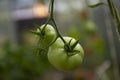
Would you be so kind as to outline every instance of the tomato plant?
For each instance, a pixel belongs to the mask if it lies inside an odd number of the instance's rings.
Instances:
[[[92,21],[93,20],[89,20],[87,21],[86,21],[85,25],[85,29],[88,34],[95,34],[96,30],[96,26],[95,25]]]
[[[84,55],[84,51],[81,45],[78,42],[80,41],[73,39],[75,38],[69,37],[65,37],[61,36],[61,35],[57,27],[57,25],[54,19],[53,15],[53,11],[54,5],[53,7],[54,0],[51,0],[51,4],[49,10],[50,8],[49,12],[50,10],[50,15],[46,23],[41,26],[37,25],[38,28],[37,31],[31,31],[34,33],[37,35],[38,35],[39,39],[38,44],[39,45],[38,48],[41,54],[42,54],[42,51],[48,50],[44,53],[47,53],[47,56],[50,63],[58,69],[61,70],[66,71],[70,71],[75,69],[79,67],[81,64],[83,60]],[[52,26],[48,24],[51,21],[53,23],[54,27],[52,27]]]
[[[48,52],[48,59],[52,65],[53,65],[58,69],[65,71],[68,71],[73,70],[79,67],[81,64],[83,60],[84,52],[82,47],[78,42],[76,45],[72,50],[69,50],[65,48],[65,44],[63,42],[59,37],[55,42],[56,43],[53,43],[50,47],[49,51]],[[74,38],[70,37],[63,37],[64,39],[67,43],[72,49],[72,47],[76,41]]]
[[[53,41],[54,41],[57,36],[55,29],[53,28],[53,26],[51,26],[51,25],[47,24],[46,27],[44,23],[42,26],[40,26],[40,28],[37,29],[37,33],[39,33],[38,37],[39,36],[39,43],[40,43],[40,46],[41,48],[46,48]],[[45,28],[44,27],[45,27]],[[44,29],[44,30],[43,30]]]
[[[50,44],[51,43],[56,39],[57,35],[56,31],[55,30],[52,25],[48,24],[47,25],[43,24],[42,26],[38,26],[37,24],[37,28],[38,27],[36,31],[33,31],[31,32],[37,35],[36,37],[38,38],[39,47],[43,49],[48,47]]]

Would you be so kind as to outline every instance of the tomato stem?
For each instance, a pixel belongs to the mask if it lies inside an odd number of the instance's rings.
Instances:
[[[53,16],[54,4],[54,0],[51,0],[49,8],[49,13],[50,15],[44,26],[42,30],[40,30],[40,37],[44,38],[45,29],[47,25],[51,20],[53,24],[54,24],[57,35],[57,36],[54,41],[49,44],[45,49],[46,49],[56,41],[59,36],[60,38],[64,43],[66,47],[65,49],[68,51],[72,51],[72,47],[68,44],[70,43],[67,43],[61,35],[59,31],[56,23]],[[37,27],[40,29],[38,26]],[[36,34],[37,34],[37,33],[36,32]],[[70,40],[70,42],[71,42],[71,41]]]
[[[66,42],[61,35],[58,29],[55,21],[53,17],[52,19],[53,23],[54,23],[55,27],[58,37],[60,37],[65,44],[68,44]]]
[[[44,34],[45,33],[45,29],[50,20],[50,17],[46,22],[42,30],[41,29],[41,34]]]
[[[109,8],[110,8],[111,13],[113,17],[116,21],[117,25],[117,31],[119,35],[118,36],[120,35],[120,16],[117,9],[114,4],[113,1],[114,0],[107,0]]]
[[[41,32],[41,34],[44,34],[45,33],[45,29],[47,25],[50,21],[51,19],[52,21],[53,16],[53,12],[54,4],[54,0],[51,0],[50,7],[49,5],[50,9],[49,7],[50,11],[50,16],[46,22]]]
[[[113,0],[107,0],[109,8],[114,19],[115,19],[116,22],[116,25],[117,25],[117,33],[118,33],[118,37],[120,39],[120,16],[116,7],[116,8],[114,3]],[[116,53],[114,52],[114,49],[111,49],[112,51],[111,52],[112,61],[113,61],[114,78],[115,78],[115,80],[119,80],[120,79],[119,74],[120,74],[119,72],[119,67],[118,67],[119,65],[118,64]],[[112,44],[112,42],[110,44]],[[113,45],[112,46],[113,46]],[[113,47],[112,47],[113,48]]]
[[[58,36],[49,44],[48,45],[45,49],[49,48],[50,44],[51,45],[57,40]]]
[[[54,0],[51,0],[50,12],[50,17],[53,18],[53,14],[54,6]]]
[[[54,0],[51,0],[50,11],[50,19],[53,23],[55,27],[58,37],[62,38],[61,39],[67,47],[68,49],[70,47],[63,38],[60,33],[57,26],[53,16],[54,4]]]

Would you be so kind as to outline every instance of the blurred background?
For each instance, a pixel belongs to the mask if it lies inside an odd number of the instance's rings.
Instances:
[[[120,80],[119,75],[120,77],[119,71],[120,73],[120,42],[118,38],[118,36],[116,32],[116,27],[113,19],[109,10],[109,7],[104,5],[93,9],[88,7],[88,5],[96,4],[97,3],[102,1],[106,3],[107,3],[107,0],[55,0],[55,3],[54,16],[58,26],[60,33],[65,36],[70,36],[80,40],[80,44],[83,46],[85,53],[84,61],[83,62],[79,69],[76,70],[71,72],[63,72],[55,69],[48,61],[45,55],[40,56],[33,51],[33,47],[36,43],[36,39],[34,35],[29,32],[31,29],[33,30],[37,28],[33,25],[36,24],[41,25],[45,23],[48,18],[48,9],[50,0],[0,0],[0,80]],[[114,0],[115,4],[119,11],[120,13],[120,0]]]

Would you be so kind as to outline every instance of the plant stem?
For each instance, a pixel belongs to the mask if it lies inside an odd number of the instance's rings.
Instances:
[[[66,46],[68,46],[66,42],[63,38],[58,30],[55,20],[52,18],[53,24],[54,22],[55,27],[58,37],[60,37],[62,41],[63,41]]]
[[[51,45],[56,41],[58,37],[62,40],[65,45],[67,49],[67,50],[71,50],[71,46],[67,43],[61,35],[59,31],[55,21],[54,18],[53,12],[54,8],[54,0],[52,0],[50,1],[49,10],[49,14],[50,14],[48,19],[46,23],[45,24],[45,25],[42,30],[41,33],[44,34],[45,28],[47,24],[51,21],[52,21],[55,27],[55,28],[57,35],[57,36],[54,41],[49,44],[46,48],[47,48]]]
[[[51,0],[51,1],[50,5],[51,3],[50,10],[50,18],[53,18],[53,14],[54,6],[54,0]]]
[[[46,27],[50,20],[50,19],[49,17],[43,28],[41,31],[41,34],[44,34],[45,30]]]
[[[115,50],[114,43],[113,39],[112,31],[110,28],[107,32],[108,34],[109,42],[111,46],[110,49],[111,47],[110,51],[111,49],[111,57],[113,62],[114,74],[115,80],[119,80],[120,79],[119,75],[120,77],[119,71],[119,67],[117,59],[116,51]],[[112,15],[114,19],[115,19],[117,24],[119,36],[120,34],[120,19],[117,9],[114,4],[113,1],[114,0],[107,0],[108,2],[109,7]],[[110,26],[112,25],[107,25]],[[110,37],[111,35],[112,37]],[[108,24],[109,24],[109,23],[108,22]]]
[[[68,48],[70,47],[68,45],[62,36],[61,35],[58,29],[55,21],[53,16],[54,4],[54,0],[51,0],[50,13],[50,18],[53,23],[55,26],[55,27],[58,37],[62,38],[61,39],[67,47]]]
[[[46,23],[45,24],[45,25],[42,30],[41,33],[44,33],[45,29],[46,26],[53,17],[53,11],[54,7],[53,9],[54,5],[54,0],[51,0],[49,7],[49,11],[50,15]]]
[[[117,9],[114,4],[113,1],[114,0],[107,0],[111,13],[113,17],[116,21],[117,25],[117,29],[120,36],[120,16]]]

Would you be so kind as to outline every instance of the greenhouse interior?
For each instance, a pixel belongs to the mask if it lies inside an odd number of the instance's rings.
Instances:
[[[120,0],[0,0],[0,80],[120,80],[120,4]]]

